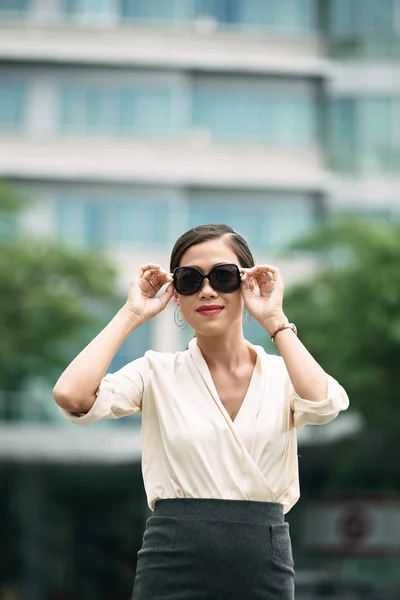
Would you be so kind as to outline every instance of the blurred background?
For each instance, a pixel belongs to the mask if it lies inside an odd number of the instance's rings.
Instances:
[[[296,564],[297,600],[400,599],[399,381],[400,345],[400,0],[0,0],[0,365],[0,600],[128,600],[132,592],[136,559],[148,514],[141,473],[140,415],[104,422],[80,429],[63,420],[52,398],[52,388],[69,361],[102,329],[125,301],[130,279],[139,264],[150,261],[169,267],[169,254],[176,237],[192,226],[211,222],[229,223],[247,238],[257,261],[278,264],[286,281],[285,311],[298,327],[300,337],[324,368],[343,384],[352,400],[349,410],[325,427],[307,427],[298,434],[302,497],[288,515]],[[160,351],[184,350],[193,332],[176,327],[172,303],[162,314],[133,333],[121,347],[108,369],[113,372],[151,348]],[[244,326],[246,338],[276,353],[264,330],[252,320]]]

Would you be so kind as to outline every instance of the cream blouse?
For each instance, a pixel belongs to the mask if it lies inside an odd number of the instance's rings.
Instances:
[[[190,341],[188,350],[175,353],[146,352],[144,356],[129,363],[113,374],[108,373],[101,381],[95,402],[88,413],[76,415],[60,408],[63,415],[74,424],[87,425],[101,419],[121,417],[142,411],[142,469],[148,504],[152,511],[157,499],[174,498],[212,498],[280,502],[286,514],[300,497],[299,485],[296,428],[301,429],[307,424],[324,424],[334,419],[340,411],[347,409],[349,401],[345,390],[329,375],[328,398],[318,402],[303,399],[295,393],[282,358],[266,353],[263,347],[246,343],[257,352],[257,359],[248,390],[234,422],[220,400],[204,357],[195,338]]]

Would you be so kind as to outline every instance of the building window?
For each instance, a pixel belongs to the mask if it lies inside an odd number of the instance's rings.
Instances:
[[[82,134],[104,134],[118,131],[118,116],[117,112],[118,104],[117,91],[112,89],[100,89],[94,86],[87,87],[75,86],[63,86],[60,91],[60,128],[63,133]]]
[[[299,194],[295,195],[280,193],[237,192],[232,190],[231,192],[201,192],[192,192],[189,202],[189,227],[193,227],[210,222],[228,224],[244,236],[253,250],[259,252],[282,249],[297,238],[310,231],[317,221],[317,211],[316,202],[313,196]]]
[[[223,26],[280,31],[296,35],[316,30],[317,24],[317,0],[162,0],[90,0],[62,0],[61,10],[65,16],[79,20],[120,19],[131,21],[158,23],[166,25],[173,25],[197,19],[210,18]]]
[[[61,10],[64,16],[78,20],[89,21],[93,22],[114,20],[118,16],[116,11],[117,3],[113,0],[61,0]]]
[[[221,24],[242,26],[292,32],[310,31],[316,27],[316,11],[315,0],[195,0],[195,17],[211,17]]]
[[[130,247],[150,245],[154,246],[165,245],[169,244],[169,206],[168,199],[147,193],[140,194],[136,193],[132,198],[100,198],[96,195],[90,195],[59,197],[55,202],[55,232],[58,237],[68,243],[73,244],[103,247]]]
[[[330,142],[332,167],[338,171],[349,172],[397,172],[400,167],[400,98],[378,97],[354,97],[340,98],[333,101],[331,105],[331,111]]]
[[[338,36],[363,35],[383,33],[394,33],[396,30],[396,23],[394,19],[396,7],[396,0],[380,0],[380,2],[375,2],[375,0],[335,0],[330,2],[330,33]]]
[[[152,332],[153,322],[148,321],[133,331],[123,343],[117,352],[107,370],[108,373],[113,373],[120,369],[130,362],[143,356],[152,346]],[[125,293],[128,294],[128,288]],[[109,318],[111,319],[113,315]]]
[[[333,55],[342,58],[398,58],[400,54],[399,27],[398,17],[400,6],[397,0],[381,0],[377,2],[373,0],[331,0],[328,23],[331,51]]]
[[[20,15],[25,13],[29,11],[30,7],[30,0],[0,0],[0,18],[3,16],[11,16],[11,17]]]
[[[5,131],[10,131],[15,132],[23,129],[25,122],[26,96],[26,86],[22,83],[0,81],[0,130]]]
[[[173,22],[177,17],[179,13],[179,7],[176,0],[168,0],[161,2],[158,0],[121,0],[121,16],[125,19],[134,19],[146,21]]]
[[[134,201],[126,200],[116,201],[113,207],[114,215],[114,226],[112,234],[112,240],[113,244],[124,244],[128,245],[137,244],[167,245],[169,241],[169,202],[164,198],[157,198],[149,196],[137,196]]]
[[[66,85],[61,88],[60,93],[59,116],[59,126],[62,133],[69,134],[134,136],[156,138],[169,136],[173,130],[173,97],[172,90],[166,87],[158,86],[152,86],[121,88],[104,88],[104,86],[90,86]]]
[[[83,243],[83,214],[82,205],[85,200],[76,198],[72,199],[67,197],[59,197],[54,203],[54,232],[58,240],[71,245],[79,245]]]
[[[173,133],[173,95],[171,90],[155,87],[144,89],[124,89],[119,92],[119,121],[118,126],[122,134],[132,135],[156,137],[167,137]]]
[[[313,87],[296,86],[280,84],[275,90],[273,84],[264,86],[262,82],[251,83],[244,78],[235,82],[229,80],[202,83],[200,79],[194,86],[192,104],[192,127],[210,131],[214,140],[224,142],[250,142],[302,147],[317,144],[317,133],[316,129],[318,108]]]

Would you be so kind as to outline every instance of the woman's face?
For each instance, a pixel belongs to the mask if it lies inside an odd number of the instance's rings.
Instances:
[[[240,288],[233,293],[220,293],[212,288],[209,281],[205,279],[202,286],[198,292],[190,296],[180,295],[174,290],[174,301],[176,305],[181,307],[182,314],[185,320],[199,335],[210,336],[219,336],[235,323],[241,324],[243,305],[243,299]],[[204,274],[208,274],[215,265],[223,263],[234,263],[240,268],[238,257],[220,238],[192,246],[183,254],[179,266],[195,266]],[[215,305],[223,309],[215,314],[198,311],[205,305]]]

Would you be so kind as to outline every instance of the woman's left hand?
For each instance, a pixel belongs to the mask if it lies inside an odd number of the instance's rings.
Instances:
[[[277,325],[287,320],[283,312],[283,300],[284,284],[279,269],[271,265],[257,265],[251,268],[241,268],[242,276],[241,290],[244,300],[244,304],[252,316],[269,332]],[[256,289],[252,290],[250,286],[252,279],[257,285],[261,294],[256,295]]]

